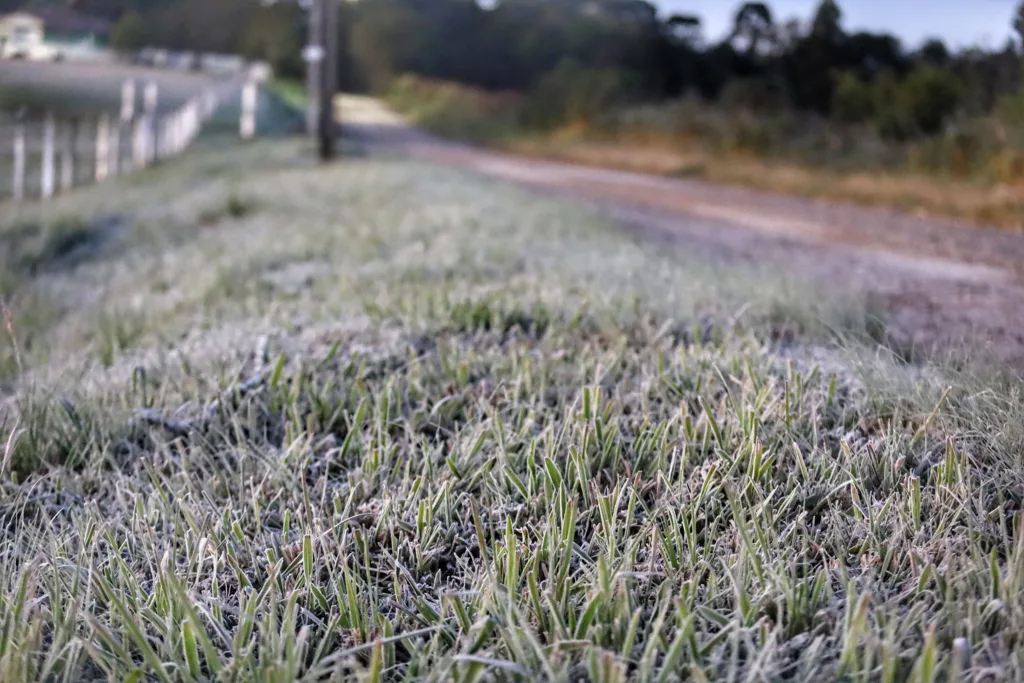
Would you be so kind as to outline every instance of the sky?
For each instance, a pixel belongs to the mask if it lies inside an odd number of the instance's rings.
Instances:
[[[887,31],[900,36],[908,47],[915,47],[929,37],[942,37],[951,47],[973,46],[1002,47],[1008,37],[1013,35],[1011,18],[1020,0],[838,0],[844,15],[844,27],[850,31],[861,29]],[[696,14],[702,18],[706,37],[713,40],[722,36],[731,26],[734,13],[743,0],[657,0],[656,4],[665,12]],[[808,21],[821,0],[767,0],[778,23],[795,17]]]

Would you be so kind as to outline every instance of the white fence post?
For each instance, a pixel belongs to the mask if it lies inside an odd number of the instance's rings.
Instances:
[[[175,115],[175,153],[181,153],[186,147],[188,143],[186,139],[188,106],[186,103]]]
[[[15,124],[13,146],[12,196],[15,201],[21,201],[25,199],[26,150],[26,133],[24,121],[20,120]]]
[[[134,169],[145,169],[158,159],[177,155],[185,151],[200,133],[207,114],[216,107],[216,95],[210,87],[195,94],[174,110],[158,116],[158,86],[151,82],[146,84],[142,99],[143,107],[137,110],[135,106],[136,84],[130,79],[123,84],[121,110],[102,114],[87,122],[88,132],[83,134],[80,118],[60,119],[50,110],[42,117],[39,194],[35,194],[35,176],[29,180],[29,153],[35,158],[36,127],[31,129],[23,116],[16,117],[12,127],[12,163],[9,189],[12,200],[23,201],[31,194],[45,200],[70,190],[83,181],[99,182]],[[243,85],[240,133],[245,140],[256,136],[256,118],[259,92],[257,83],[251,79]],[[80,144],[85,144],[87,154],[82,157]]]
[[[109,176],[110,154],[110,121],[108,116],[104,114],[97,120],[96,135],[95,158],[95,171],[94,176],[97,183],[104,180]]]
[[[190,143],[189,132],[189,123],[191,108],[190,103],[183,106],[177,117],[177,150],[179,153],[184,151]]]
[[[203,104],[202,115],[204,120],[209,120],[216,110],[218,103],[218,98],[215,92],[212,88],[208,88],[204,91],[203,98]]]
[[[138,170],[146,167],[148,161],[146,151],[147,134],[146,117],[140,117],[135,122],[131,130],[132,146],[132,166],[133,170]]]
[[[181,108],[180,119],[180,141],[181,151],[183,151],[190,145],[191,139],[190,135],[191,125],[190,121],[192,108],[192,101],[190,100]]]
[[[109,173],[114,176],[118,175],[121,171],[121,166],[122,150],[121,146],[123,123],[119,121],[111,130],[110,147],[110,158]]]
[[[122,122],[129,122],[135,117],[136,86],[134,80],[126,80],[122,86],[121,112],[120,117]]]
[[[136,105],[136,84],[134,80],[126,80],[122,87],[122,102],[119,125],[115,127],[112,143],[112,171],[114,175],[122,174],[126,168],[123,162],[122,142],[125,142],[133,165],[137,165],[139,160],[135,132],[137,128]]]
[[[164,131],[164,135],[165,139],[163,145],[165,149],[165,154],[169,156],[174,155],[178,152],[177,143],[179,111],[175,111],[165,118]]]
[[[154,151],[153,158],[158,159],[167,156],[167,134],[168,122],[166,117],[154,119],[154,133],[153,137],[154,141]]]
[[[164,131],[165,140],[164,143],[165,153],[172,156],[178,152],[177,145],[179,111],[174,111],[165,118]]]
[[[240,132],[241,138],[246,140],[251,139],[255,136],[256,128],[256,112],[258,97],[258,88],[256,82],[250,79],[243,86],[241,97],[241,111]]]
[[[178,118],[178,112],[174,112],[167,116],[163,127],[164,131],[164,141],[163,146],[167,155],[173,155],[177,152],[176,145],[176,141]]]
[[[54,195],[55,187],[55,121],[52,112],[47,112],[44,122],[41,179],[41,198],[48,199]]]
[[[186,125],[186,144],[190,144],[197,136],[199,131],[203,105],[201,99],[198,97],[191,100],[187,110]]]
[[[146,160],[147,164],[155,160],[159,154],[160,136],[160,123],[157,118],[157,112],[159,92],[157,84],[150,81],[146,86],[144,93],[144,100],[147,139],[145,145]]]
[[[61,191],[65,192],[70,190],[74,186],[76,169],[76,149],[78,138],[78,128],[79,124],[77,119],[71,119],[66,125],[63,138],[63,143],[61,157]]]
[[[146,86],[144,92],[144,106],[146,113],[155,113],[158,104],[159,94],[159,89],[156,83],[151,81]]]

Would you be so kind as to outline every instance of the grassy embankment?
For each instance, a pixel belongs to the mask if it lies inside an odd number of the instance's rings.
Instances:
[[[888,145],[859,130],[840,134],[823,123],[792,116],[731,113],[692,101],[615,113],[598,125],[580,122],[544,130],[522,126],[522,110],[530,104],[515,94],[492,94],[452,84],[403,77],[387,95],[387,101],[413,122],[440,135],[495,146],[512,152],[607,167],[742,185],[779,193],[880,206],[927,215],[937,215],[1024,231],[1024,152],[1009,147],[985,157],[968,140],[938,139],[898,146]]]
[[[875,344],[864,304],[761,275],[692,261],[683,253],[638,246],[584,210],[448,169],[371,159],[318,168],[294,141],[194,150],[162,167],[69,195],[43,207],[0,208],[0,261],[6,320],[0,358],[6,404],[0,415],[0,680],[323,681],[329,673],[354,673],[366,681],[415,680],[960,680],[965,671],[994,680],[1021,680],[1024,618],[1024,438],[1021,389],[897,363]]]

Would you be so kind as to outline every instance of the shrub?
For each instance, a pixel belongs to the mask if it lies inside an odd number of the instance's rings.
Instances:
[[[933,135],[940,132],[946,123],[957,111],[961,107],[963,91],[959,82],[948,72],[929,65],[922,65],[915,68],[902,83],[902,105],[918,130],[926,135]]]
[[[447,82],[436,81],[408,75],[397,79],[389,89],[386,97],[390,104],[418,125],[437,134],[470,141],[484,141],[502,137],[517,125],[522,107],[522,97],[509,93],[497,93]]]
[[[149,33],[146,22],[140,14],[134,11],[129,11],[123,15],[117,23],[113,26],[110,37],[110,45],[117,50],[125,52],[131,52],[143,48],[149,37]]]
[[[893,140],[904,140],[921,135],[930,136],[939,134],[961,107],[963,100],[963,87],[948,72],[930,65],[919,65],[901,80],[890,72],[881,75],[868,83],[853,72],[842,72],[836,77],[830,113],[835,121],[848,124],[873,123],[881,136]]]
[[[749,78],[731,82],[723,89],[718,98],[718,103],[727,110],[743,110],[753,112],[778,111],[786,108],[785,95],[780,85],[764,78]]]
[[[847,71],[841,73],[837,76],[831,108],[832,115],[837,120],[844,123],[864,123],[876,118],[878,111],[875,88],[871,84],[861,79],[856,73]]]
[[[566,123],[591,123],[608,112],[612,108],[633,98],[635,92],[631,86],[629,74],[620,70],[585,68],[575,61],[567,58],[540,80],[528,99],[527,107],[524,111],[524,122],[529,125],[544,127],[553,127]]]
[[[886,73],[881,76],[872,84],[872,88],[876,105],[874,123],[878,134],[885,139],[898,141],[907,140],[915,134],[916,130],[908,108],[905,104],[904,95],[901,84],[892,73]]]

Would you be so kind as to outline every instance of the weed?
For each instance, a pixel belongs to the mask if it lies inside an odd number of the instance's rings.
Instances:
[[[219,204],[202,211],[199,216],[199,220],[202,225],[213,225],[227,219],[238,220],[245,217],[254,211],[256,207],[255,201],[232,192]]]
[[[101,314],[97,322],[96,339],[98,357],[103,367],[111,367],[119,355],[132,348],[147,330],[144,319],[141,315],[133,313],[120,313],[114,312]]]
[[[0,258],[8,274],[26,276],[35,275],[69,261],[77,251],[88,245],[93,237],[93,232],[85,222],[75,219],[62,218],[50,223],[23,222],[0,232]]]

